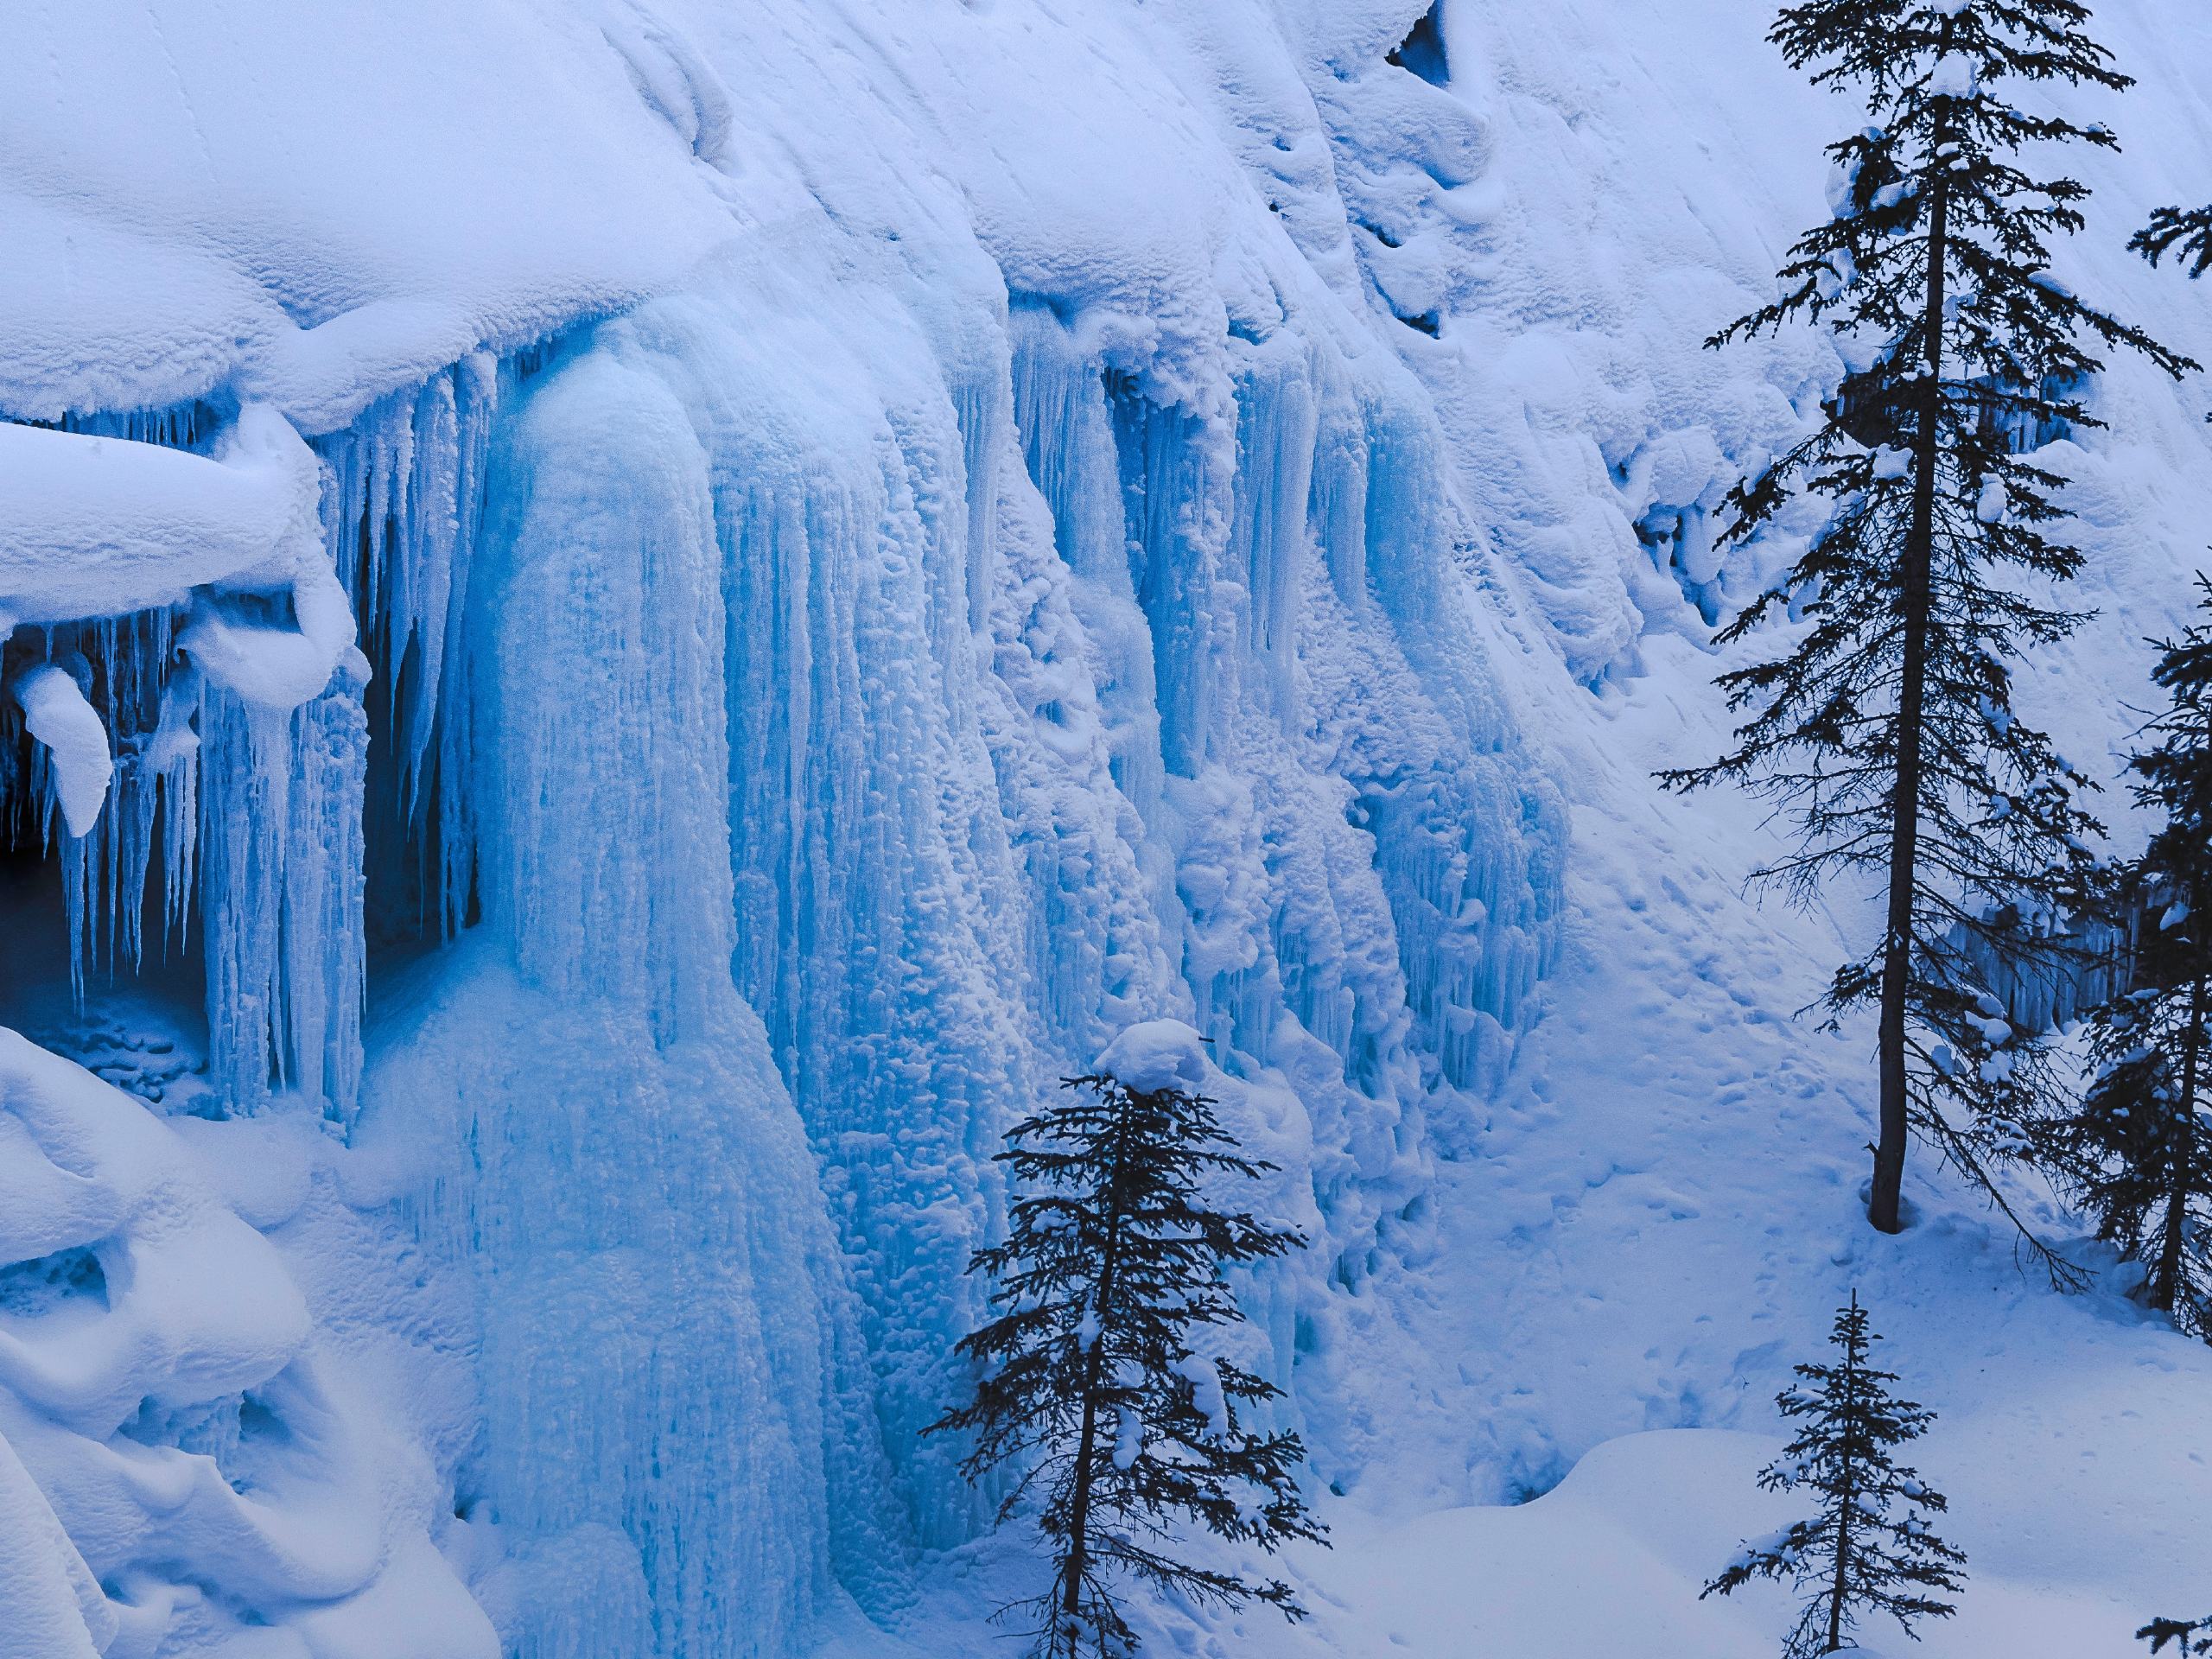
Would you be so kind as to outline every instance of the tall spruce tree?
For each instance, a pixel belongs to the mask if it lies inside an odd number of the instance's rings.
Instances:
[[[1298,1234],[1207,1207],[1199,1188],[1206,1178],[1258,1176],[1274,1166],[1240,1157],[1205,1097],[1172,1087],[1139,1090],[1103,1074],[1068,1079],[1065,1096],[1011,1130],[1002,1160],[1019,1185],[1005,1243],[975,1253],[970,1270],[992,1274],[999,1316],[957,1345],[982,1368],[974,1400],[945,1414],[925,1433],[972,1432],[976,1440],[963,1467],[972,1480],[1009,1465],[1018,1476],[999,1510],[1001,1522],[1036,1502],[1034,1522],[1052,1551],[1050,1589],[1001,1611],[1034,1616],[1033,1652],[1047,1659],[1114,1658],[1136,1649],[1115,1583],[1128,1577],[1207,1604],[1267,1603],[1294,1620],[1305,1616],[1288,1586],[1192,1565],[1168,1553],[1179,1528],[1191,1526],[1271,1552],[1292,1538],[1322,1539],[1292,1478],[1304,1450],[1295,1433],[1249,1428],[1240,1408],[1277,1398],[1277,1388],[1226,1360],[1199,1357],[1188,1340],[1197,1326],[1235,1325],[1243,1316],[1221,1275],[1223,1266],[1281,1256],[1304,1243]]]
[[[2144,729],[2158,741],[2132,759],[2136,798],[2156,815],[2157,827],[2144,854],[2122,871],[2118,883],[2124,916],[2134,938],[2126,988],[2089,1017],[2092,1082],[2076,1109],[2056,1117],[2048,1135],[2049,1160],[2104,1238],[2145,1267],[2144,1299],[2194,1335],[2212,1338],[2212,582],[2199,576],[2202,621],[2164,643],[2154,677],[2169,696],[2169,708]]]
[[[1922,1484],[1915,1470],[1893,1463],[1889,1448],[1919,1437],[1934,1417],[1925,1408],[1888,1394],[1896,1375],[1872,1369],[1868,1360],[1875,1337],[1854,1293],[1849,1305],[1837,1312],[1831,1337],[1841,1362],[1830,1365],[1801,1364],[1794,1369],[1807,1385],[1783,1389],[1776,1401],[1783,1415],[1804,1424],[1781,1457],[1758,1477],[1763,1490],[1783,1491],[1808,1488],[1821,1498],[1819,1512],[1764,1540],[1743,1545],[1735,1559],[1700,1594],[1726,1596],[1757,1578],[1787,1582],[1804,1595],[1801,1615],[1783,1648],[1783,1659],[1833,1653],[1846,1647],[1863,1613],[1890,1614],[1909,1632],[1921,1617],[1950,1617],[1955,1607],[1938,1597],[1961,1590],[1965,1556],[1934,1535],[1927,1516],[1947,1510],[1947,1499]]]
[[[2047,1078],[2037,1045],[2018,1042],[1980,965],[2049,972],[2089,862],[2082,843],[2097,828],[2075,800],[2084,781],[2011,706],[2012,663],[2071,632],[2082,618],[2034,601],[2037,585],[2075,575],[2082,555],[2056,533],[2061,479],[2024,453],[2053,432],[2097,425],[2080,398],[2105,346],[2139,352],[2176,375],[2189,363],[2071,293],[2046,273],[2052,239],[2079,230],[2083,185],[2024,172],[2019,152],[2066,143],[2113,147],[2109,131],[2014,106],[2019,83],[2129,85],[2083,31],[2088,8],[2075,0],[1809,0],[1782,10],[1770,36],[1816,85],[1863,90],[1872,123],[1832,145],[1834,217],[1795,243],[1777,299],[1713,336],[1715,348],[1800,319],[1827,324],[1853,362],[1819,430],[1732,493],[1724,540],[1741,543],[1801,497],[1817,498],[1829,513],[1801,558],[1719,636],[1732,642],[1782,613],[1810,624],[1783,654],[1721,677],[1732,709],[1751,711],[1732,751],[1710,766],[1662,775],[1671,788],[1737,780],[1783,806],[1796,829],[1797,849],[1762,874],[1804,901],[1840,872],[1870,872],[1884,891],[1884,925],[1871,949],[1836,970],[1824,1001],[1832,1020],[1862,1005],[1878,1008],[1879,1132],[1868,1208],[1874,1226],[1897,1231],[1908,1141],[1917,1129],[2003,1201],[1984,1168],[1991,1150],[2019,1150]]]

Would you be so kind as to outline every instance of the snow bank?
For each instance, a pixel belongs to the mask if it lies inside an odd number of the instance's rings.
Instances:
[[[1334,1556],[1298,1562],[1332,1588],[1316,1611],[1315,1628],[1225,1644],[1230,1653],[1331,1654],[1368,1659],[1398,1654],[1495,1653],[1577,1659],[1593,1654],[1756,1659],[1776,1653],[1802,1605],[1787,1586],[1757,1581],[1727,1598],[1700,1596],[1745,1539],[1802,1517],[1803,1503],[1757,1489],[1755,1474],[1783,1446],[1782,1437],[1709,1430],[1669,1430],[1625,1436],[1595,1446],[1554,1489],[1525,1504],[1446,1510],[1388,1528],[1350,1514],[1339,1519]],[[1964,1654],[2052,1656],[2122,1650],[2144,1615],[2141,1576],[2104,1540],[2074,1532],[2077,1560],[2056,1576],[2029,1564],[2006,1545],[2023,1519],[2017,1513],[1989,1516],[1977,1527],[1955,1503],[1943,1535],[1969,1548],[1968,1580],[1953,1618],[1918,1625],[1929,1649]],[[1867,1618],[1847,1653],[1894,1656],[1917,1649],[1892,1620]],[[1916,1459],[1935,1476],[1937,1446]]]
[[[321,1659],[385,1651],[394,1602],[415,1608],[413,1652],[431,1659],[485,1659],[496,1651],[490,1628],[427,1535],[442,1510],[389,1434],[383,1402],[328,1374],[333,1359],[279,1251],[217,1188],[191,1145],[131,1098],[3,1029],[0,1035],[0,1546],[16,1559],[0,1592],[10,1643],[45,1630],[51,1645],[10,1646],[10,1653],[132,1655],[206,1650],[280,1624],[312,1632],[303,1650]]]

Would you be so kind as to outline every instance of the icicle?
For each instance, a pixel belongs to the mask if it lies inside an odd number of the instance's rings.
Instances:
[[[1216,683],[1223,662],[1215,637],[1220,552],[1226,536],[1231,474],[1218,455],[1221,436],[1203,417],[1149,401],[1132,378],[1114,373],[1107,383],[1126,512],[1131,578],[1151,632],[1162,761],[1170,775],[1194,778],[1204,761],[1218,703]]]
[[[1313,543],[1306,513],[1314,472],[1319,417],[1311,355],[1294,336],[1281,333],[1264,345],[1245,346],[1238,353],[1237,452],[1227,563],[1246,583],[1244,648],[1259,667],[1268,702],[1287,727],[1298,720],[1294,687],[1299,605],[1302,597],[1305,565]]]
[[[272,1035],[276,1020],[282,913],[283,824],[286,822],[290,715],[276,710],[250,708],[219,689],[210,687],[202,698],[199,847],[200,900],[206,962],[210,1078],[233,1110],[253,1112],[268,1098],[275,1071]]]
[[[202,683],[196,671],[187,665],[174,675],[162,694],[159,721],[141,757],[140,783],[159,790],[162,829],[161,847],[164,880],[163,922],[168,936],[181,943],[195,890],[199,815],[198,795],[200,741],[195,725],[200,709]],[[143,895],[132,901],[134,912],[143,906]],[[152,811],[150,788],[145,810]]]
[[[111,771],[104,804],[96,803],[89,825],[56,842],[67,916],[73,983],[81,990],[88,973],[100,968],[137,967],[142,950],[140,908],[154,853],[157,813],[155,783],[139,752],[159,702],[170,650],[168,613],[157,611],[56,627],[48,633],[48,650],[71,671],[65,677],[81,695],[92,719],[79,715],[87,769],[93,766],[92,724],[99,727],[99,757]],[[21,807],[8,809],[11,785],[0,762],[0,825],[12,817],[21,824]],[[62,774],[41,760],[34,789],[47,792]]]
[[[360,1016],[365,994],[365,957],[363,924],[363,792],[368,736],[361,698],[368,679],[367,661],[356,651],[349,652],[329,691],[295,715],[283,901],[283,1071],[294,1087],[342,1122],[350,1122],[358,1101],[362,1059]]]
[[[257,1110],[276,1087],[296,1090],[344,1122],[357,1106],[360,1061],[359,1015],[364,988],[360,828],[367,734],[361,702],[367,663],[353,652],[324,696],[289,712],[242,702],[223,688],[209,686],[201,701],[199,855],[200,911],[205,938],[210,1075],[234,1110]]]
[[[477,352],[414,391],[389,396],[321,446],[333,482],[327,530],[330,560],[351,597],[379,691],[378,717],[394,771],[378,795],[379,832],[415,845],[423,887],[420,920],[434,935],[450,938],[465,918],[473,868],[467,794],[467,658],[463,605],[482,518],[489,445],[502,382],[525,378],[522,359],[505,368],[490,354]]]

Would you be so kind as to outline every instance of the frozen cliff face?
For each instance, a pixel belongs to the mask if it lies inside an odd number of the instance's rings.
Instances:
[[[1554,937],[1562,822],[1553,788],[1522,749],[1460,561],[1476,543],[1428,398],[1391,349],[1405,327],[1361,273],[1313,82],[1374,73],[1409,19],[1382,4],[1318,40],[1267,15],[1027,18],[950,5],[890,29],[869,10],[620,7],[531,15],[270,21],[243,58],[175,18],[116,41],[48,19],[30,43],[101,102],[141,92],[147,130],[53,149],[69,99],[12,118],[29,191],[7,388],[9,503],[0,785],[23,924],[68,944],[0,992],[6,1014],[251,1151],[322,1131],[334,1220],[382,1239],[418,1282],[385,1317],[464,1333],[469,1391],[428,1389],[414,1431],[438,1512],[392,1511],[382,1565],[465,1583],[507,1648],[536,1656],[796,1652],[834,1586],[880,1612],[899,1605],[912,1550],[966,1540],[988,1509],[917,1431],[962,1386],[948,1353],[976,1309],[962,1270],[1003,1202],[990,1158],[1007,1124],[1134,1020],[1179,1017],[1207,1036],[1228,1109],[1283,1173],[1269,1200],[1316,1248],[1251,1291],[1267,1366],[1293,1391],[1325,1467],[1351,1467],[1334,1307],[1409,1245],[1438,1150],[1465,1146],[1510,1056]],[[149,1655],[214,1639],[77,1539]],[[177,1569],[229,1607],[233,1558],[191,1547]],[[65,239],[106,251],[92,289],[53,285]],[[349,1651],[307,1614],[258,1613],[313,1655]],[[173,1032],[168,1066],[130,1046],[151,1023]]]

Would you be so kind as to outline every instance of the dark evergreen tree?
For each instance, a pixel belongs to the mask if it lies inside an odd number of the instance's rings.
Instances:
[[[2092,1082],[2076,1109],[2056,1118],[2047,1135],[2047,1155],[2056,1172],[2104,1238],[2145,1267],[2145,1300],[2195,1335],[2212,1336],[2212,1055],[2206,1047],[2212,1020],[2212,582],[2200,576],[2200,609],[2209,620],[2163,643],[2155,679],[2169,693],[2170,707],[2145,729],[2158,741],[2131,760],[2137,799],[2155,814],[2156,829],[2143,855],[2121,872],[2118,885],[2126,922],[2133,938],[2126,990],[2089,1016]]]
[[[1836,1314],[1831,1339],[1841,1363],[1795,1367],[1804,1385],[1784,1389],[1776,1401],[1784,1416],[1804,1424],[1782,1456],[1758,1477],[1763,1490],[1785,1491],[1808,1488],[1821,1498],[1819,1513],[1757,1543],[1748,1543],[1700,1595],[1726,1595],[1754,1579],[1783,1580],[1805,1596],[1802,1611],[1783,1649],[1784,1659],[1832,1653],[1845,1648],[1862,1613],[1890,1614],[1908,1631],[1918,1618],[1951,1616],[1955,1605],[1938,1598],[1961,1590],[1965,1556],[1935,1535],[1927,1516],[1947,1510],[1947,1500],[1919,1481],[1916,1470],[1894,1464],[1889,1449],[1921,1435],[1934,1416],[1926,1408],[1891,1396],[1885,1387],[1898,1378],[1868,1364],[1874,1336],[1855,1294]]]
[[[2150,1642],[2153,1654],[2163,1652],[2169,1642],[2177,1643],[2177,1659],[2191,1659],[2192,1656],[2212,1654],[2212,1614],[2190,1621],[2180,1621],[2159,1617],[2135,1632],[2138,1639]]]
[[[1115,1585],[1128,1578],[1207,1604],[1267,1603],[1294,1620],[1305,1615],[1288,1586],[1188,1564],[1170,1554],[1179,1529],[1192,1525],[1271,1552],[1292,1538],[1322,1539],[1293,1481],[1304,1450],[1296,1434],[1250,1428],[1241,1408],[1277,1398],[1274,1386],[1230,1362],[1198,1357],[1188,1342],[1196,1327],[1230,1325],[1243,1317],[1221,1274],[1224,1265],[1281,1256],[1304,1243],[1298,1234],[1207,1207],[1199,1188],[1208,1178],[1257,1176],[1274,1166],[1239,1156],[1205,1097],[1172,1088],[1142,1091],[1099,1074],[1068,1080],[1068,1095],[1011,1130],[1004,1160],[1018,1184],[1005,1243],[976,1253],[970,1268],[994,1276],[995,1319],[958,1344],[982,1368],[975,1397],[925,1432],[967,1431],[976,1437],[964,1468],[972,1479],[1010,1465],[1017,1479],[999,1510],[1001,1522],[1029,1506],[1054,1560],[1051,1588],[1001,1612],[1034,1616],[1033,1651],[1049,1659],[1114,1658],[1135,1648]]]
[[[1870,950],[1837,969],[1824,1001],[1833,1018],[1864,1005],[1878,1007],[1880,1124],[1869,1205],[1873,1225],[1897,1231],[1908,1139],[1918,1130],[2001,1199],[1984,1168],[1992,1150],[2019,1151],[2047,1079],[2037,1046],[2018,1042],[1977,963],[2050,973],[2096,826],[2075,802],[2083,781],[2011,707],[2012,663],[2071,632],[2082,619],[2029,597],[2040,582],[2073,576],[2082,556],[2057,533],[2059,478],[2024,453],[2055,431],[2096,425],[2080,398],[2105,346],[2140,352],[2177,375],[2189,364],[2048,276],[2050,243],[2080,228],[2083,185],[2023,171],[2019,152],[2068,143],[2113,147],[2110,132],[2015,107],[2019,83],[2128,85],[2083,31],[2088,8],[2075,0],[1808,0],[1782,10],[1770,37],[1818,85],[1863,88],[1872,124],[1832,145],[1835,216],[1795,244],[1777,300],[1716,334],[1714,347],[1802,319],[1827,324],[1866,368],[1846,378],[1819,430],[1732,493],[1725,540],[1744,542],[1802,497],[1828,509],[1804,555],[1720,634],[1732,642],[1782,612],[1809,624],[1783,654],[1722,677],[1732,708],[1751,711],[1732,751],[1711,766],[1664,775],[1673,788],[1738,780],[1782,805],[1796,830],[1797,850],[1764,874],[1804,900],[1840,872],[1870,872],[1885,893],[1885,925]]]

